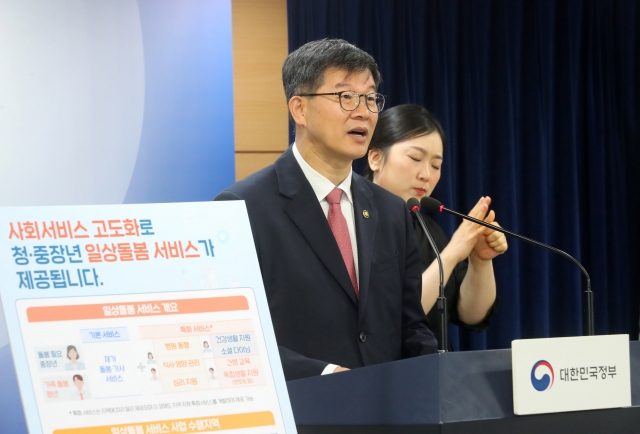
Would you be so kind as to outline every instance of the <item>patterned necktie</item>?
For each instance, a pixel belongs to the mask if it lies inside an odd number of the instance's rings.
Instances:
[[[357,297],[359,297],[359,292],[357,280],[352,246],[347,224],[346,220],[341,210],[340,201],[343,193],[342,189],[334,188],[326,197],[327,202],[329,203],[328,222],[336,240],[345,264]]]

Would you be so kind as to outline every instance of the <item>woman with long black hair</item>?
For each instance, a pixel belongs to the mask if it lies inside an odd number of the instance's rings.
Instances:
[[[412,197],[419,199],[424,196],[429,196],[439,181],[443,163],[445,136],[440,123],[422,106],[407,104],[394,107],[381,113],[369,147],[367,174],[369,179],[407,201]],[[496,308],[496,289],[492,259],[506,251],[508,246],[504,234],[464,220],[449,241],[437,222],[425,215],[426,224],[442,256],[449,319],[452,323],[480,331],[488,327],[488,319]],[[423,267],[422,290],[422,305],[430,320],[430,328],[439,336],[439,323],[434,305],[439,293],[439,270],[435,255],[422,230],[414,217],[414,224],[419,243]],[[468,215],[496,225],[495,212],[489,209],[491,202],[490,197],[481,197]]]

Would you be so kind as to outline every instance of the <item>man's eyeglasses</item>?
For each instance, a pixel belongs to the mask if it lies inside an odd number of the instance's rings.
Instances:
[[[360,94],[354,91],[348,90],[343,91],[326,93],[300,94],[297,96],[308,97],[330,95],[338,95],[341,107],[346,111],[353,111],[357,109],[360,103],[360,97],[365,97],[365,104],[369,111],[373,113],[378,113],[382,111],[385,103],[385,96],[378,93]]]

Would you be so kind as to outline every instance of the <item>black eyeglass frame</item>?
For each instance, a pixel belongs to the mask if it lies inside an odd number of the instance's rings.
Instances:
[[[342,109],[346,111],[355,111],[359,107],[360,103],[360,97],[363,96],[365,97],[365,105],[370,112],[375,113],[380,113],[384,109],[384,105],[386,101],[386,96],[382,94],[374,92],[366,94],[361,94],[357,92],[350,90],[345,90],[343,91],[324,93],[299,94],[295,96],[305,97],[322,96],[335,95],[339,95],[339,103]],[[347,109],[343,106],[341,97],[343,93],[347,93],[345,92],[350,92],[358,95],[356,106],[352,109]],[[371,109],[366,101],[366,97],[370,95],[374,95],[382,97],[382,107],[379,111],[374,111]]]

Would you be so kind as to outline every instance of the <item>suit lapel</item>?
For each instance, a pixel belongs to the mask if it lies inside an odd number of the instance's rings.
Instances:
[[[373,251],[377,232],[378,218],[378,212],[372,201],[373,195],[366,182],[362,177],[354,174],[352,181],[352,193],[354,204],[354,212],[358,253],[359,283],[359,319],[363,318],[369,296],[371,270],[373,259]]]
[[[315,194],[310,184],[296,161],[290,147],[275,163],[275,168],[281,194],[291,199],[289,203],[285,208],[286,213],[298,228],[306,240],[310,247],[333,276],[354,303],[358,302],[346,268],[336,241],[330,228]]]

